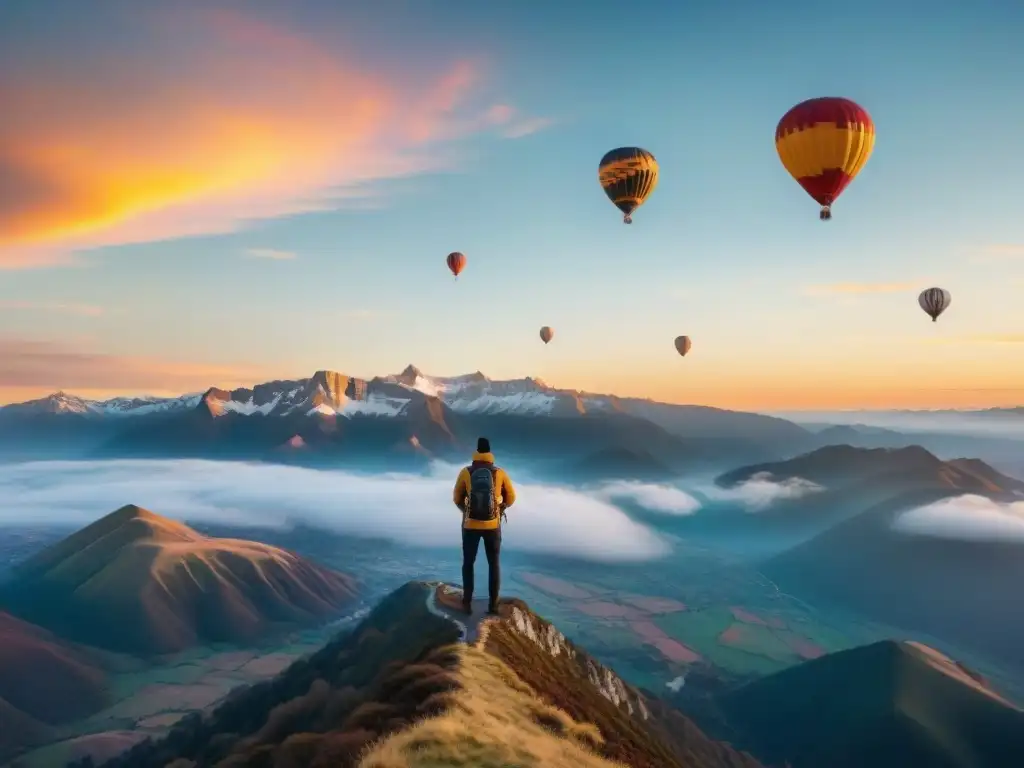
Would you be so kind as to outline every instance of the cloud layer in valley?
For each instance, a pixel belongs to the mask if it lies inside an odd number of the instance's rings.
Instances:
[[[627,501],[652,512],[676,516],[692,515],[700,509],[701,503],[691,495],[675,487],[631,481],[616,481],[603,485],[596,493],[597,497],[613,501]]]
[[[98,462],[39,462],[0,466],[0,524],[34,521],[82,526],[130,502],[166,516],[195,523],[222,523],[275,528],[301,522],[346,534],[382,537],[413,546],[457,546],[459,515],[450,498],[456,467],[440,466],[430,475],[392,474],[370,476],[285,466],[194,460],[167,461],[127,460]],[[517,486],[518,499],[505,532],[503,545],[510,549],[600,561],[642,561],[667,555],[671,548],[662,538],[604,499],[565,489],[529,484]]]
[[[1024,542],[1024,499],[1015,502],[1003,503],[976,495],[965,495],[947,499],[901,514],[893,524],[894,529],[904,533],[941,538],[983,542],[1004,541]]]
[[[763,511],[777,502],[796,499],[825,490],[822,486],[800,477],[792,477],[777,481],[770,472],[760,472],[753,475],[747,480],[731,488],[722,488],[715,486],[703,489],[707,496],[715,500],[739,503],[751,512]]]

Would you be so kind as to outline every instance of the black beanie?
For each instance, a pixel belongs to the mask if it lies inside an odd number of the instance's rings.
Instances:
[[[478,453],[491,453],[491,447],[488,439],[484,437],[479,437],[477,443],[477,447],[476,449]]]

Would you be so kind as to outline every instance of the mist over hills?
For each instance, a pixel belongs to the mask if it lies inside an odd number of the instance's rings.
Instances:
[[[120,508],[15,566],[12,578],[0,586],[0,604],[15,614],[72,639],[99,647],[142,654],[166,654],[203,642],[222,641],[249,642],[282,627],[312,623],[336,616],[357,597],[357,585],[351,577],[312,563],[284,550],[250,541],[207,538],[184,525],[133,505]]]
[[[934,487],[962,493],[981,493],[1004,497],[1024,491],[1024,482],[1003,474],[979,459],[957,459],[944,461],[922,447],[915,445],[894,449],[883,448],[869,449],[840,444],[827,446],[785,461],[764,463],[738,468],[717,477],[715,483],[721,487],[733,487],[760,476],[782,479],[797,477],[831,489],[860,489],[871,486],[889,491]]]
[[[805,493],[778,502],[738,523],[734,514],[731,523],[756,531],[786,531],[793,534],[792,545],[766,560],[760,569],[783,589],[810,600],[843,604],[876,619],[931,634],[1020,666],[1019,644],[1024,641],[1024,621],[1019,610],[1019,585],[1024,577],[1024,520],[1016,510],[1024,511],[1024,482],[998,472],[984,462],[974,459],[941,460],[917,445],[898,449],[868,449],[831,445],[787,461],[755,465],[735,470],[718,477],[717,484],[727,490],[749,483],[812,483]]]

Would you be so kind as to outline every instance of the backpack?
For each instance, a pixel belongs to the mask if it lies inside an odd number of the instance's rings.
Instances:
[[[470,469],[468,504],[468,517],[475,520],[488,521],[492,520],[498,515],[498,507],[495,500],[497,468],[492,466],[477,466]]]

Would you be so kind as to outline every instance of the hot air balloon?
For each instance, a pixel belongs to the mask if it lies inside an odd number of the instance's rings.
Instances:
[[[548,326],[543,326],[540,330],[539,334],[542,341],[547,344],[551,341],[554,335],[554,331]]]
[[[675,349],[676,349],[680,356],[684,356],[690,351],[692,344],[690,338],[684,335],[676,338],[674,342]]]
[[[449,269],[453,274],[457,278],[461,271],[465,268],[467,262],[467,258],[462,252],[452,252],[447,257],[446,262]]]
[[[820,220],[831,219],[831,206],[866,163],[872,152],[875,141],[875,128],[870,116],[864,109],[851,100],[835,97],[813,98],[796,105],[783,116],[776,129],[775,142],[777,151],[784,167],[812,198],[821,205]]]
[[[947,290],[936,287],[932,287],[921,292],[918,298],[920,307],[931,317],[933,322],[948,308],[951,303],[951,295]]]
[[[606,195],[623,214],[623,221],[627,224],[632,223],[631,214],[650,196],[657,184],[659,167],[657,161],[649,151],[638,147],[620,147],[605,154],[599,165],[599,181]]]

